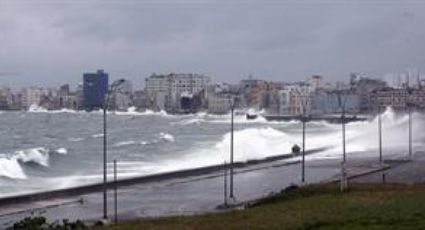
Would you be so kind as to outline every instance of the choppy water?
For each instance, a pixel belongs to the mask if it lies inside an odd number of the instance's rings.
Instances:
[[[31,112],[4,112],[0,114],[0,196],[6,196],[67,187],[96,182],[102,180],[102,149],[103,139],[102,112],[84,112],[62,111],[50,112],[38,110]],[[173,116],[162,113],[145,112],[108,113],[108,162],[118,159],[119,178],[151,174],[223,163],[228,158],[230,137],[229,132],[230,115],[217,116],[204,114]],[[301,124],[297,122],[268,122],[262,119],[248,121],[242,116],[235,119],[235,160],[241,161],[288,153],[294,144],[301,144]],[[309,156],[308,160],[332,158],[341,158],[341,126],[324,122],[314,122],[307,125],[307,149],[326,147],[326,151]],[[347,127],[347,145],[348,157],[359,157],[377,154],[377,119],[371,121],[350,123]],[[407,154],[408,141],[408,116],[394,113],[388,109],[383,116],[383,130],[384,154]],[[413,117],[414,123],[413,129],[415,150],[422,149],[425,137],[421,131],[425,119],[423,115],[414,113]],[[110,174],[112,168],[110,163],[108,166]]]

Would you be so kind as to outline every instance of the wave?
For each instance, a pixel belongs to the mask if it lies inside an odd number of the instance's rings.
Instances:
[[[27,111],[31,113],[53,113],[51,114],[60,113],[75,113],[84,112],[82,111],[78,111],[64,108],[57,110],[49,110],[43,107],[36,104],[32,104],[28,109]]]
[[[27,177],[18,161],[16,159],[4,158],[0,158],[0,177],[4,177],[12,179],[26,179]]]
[[[49,150],[45,148],[41,147],[37,148],[22,150],[17,151],[13,154],[12,154],[11,158],[18,160],[18,162],[27,163],[31,162],[43,166],[48,167],[49,165]]]
[[[104,134],[102,133],[98,133],[100,134],[93,134],[92,137],[95,138],[100,138],[104,137]]]
[[[47,112],[49,111],[47,109],[40,106],[36,104],[32,104],[28,109],[28,113],[29,112],[37,113],[44,112],[42,113]]]
[[[5,177],[13,179],[26,179],[27,177],[21,165],[21,164],[32,163],[45,167],[49,167],[49,162],[50,154],[53,153],[64,155],[68,153],[67,149],[63,148],[59,148],[54,151],[50,151],[49,149],[41,147],[36,147],[38,148],[34,148],[28,149],[15,151],[14,153],[3,155],[0,156],[0,177]]]
[[[167,112],[162,110],[157,112],[150,110],[146,110],[143,112],[141,112],[137,111],[136,107],[131,107],[126,110],[128,111],[115,111],[112,113],[116,115],[129,116],[152,116],[156,115],[164,117],[170,117],[174,115],[169,115]]]
[[[68,138],[67,140],[70,142],[79,142],[84,140],[84,138]]]
[[[65,148],[58,148],[55,152],[59,154],[64,155],[68,154],[68,150]]]
[[[138,143],[135,141],[131,141],[131,140],[129,141],[125,141],[119,142],[113,145],[115,147],[121,147],[123,146],[134,145]]]
[[[161,132],[158,136],[160,137],[158,138],[164,141],[171,142],[175,142],[175,137],[172,135],[168,133]]]

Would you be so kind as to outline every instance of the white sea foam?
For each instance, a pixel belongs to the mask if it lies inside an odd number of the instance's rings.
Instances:
[[[49,161],[51,153],[49,149],[41,147],[36,147],[38,148],[34,148],[28,149],[15,151],[14,153],[6,154],[0,154],[0,177],[6,177],[14,179],[26,179],[27,177],[23,169],[19,163],[32,163],[37,164],[44,167],[49,167]],[[53,152],[62,155],[66,155],[68,151],[64,148],[60,148]]]
[[[115,147],[119,147],[131,145],[137,144],[137,142],[135,141],[129,140],[131,141],[125,141],[119,142],[113,145]]]
[[[158,133],[160,134],[158,135],[160,139],[168,142],[173,142],[175,141],[175,137],[172,135],[168,133],[160,132],[162,133]]]
[[[102,133],[98,133],[100,134],[95,134],[91,136],[94,138],[100,138],[104,136],[104,134]]]
[[[131,107],[126,111],[115,111],[112,113],[116,115],[131,116],[156,116],[169,117],[174,116],[168,114],[164,111],[162,110],[157,112],[155,111],[150,110],[146,110],[142,112],[136,110],[136,107]]]
[[[28,108],[28,112],[38,113],[43,112],[43,113],[48,112],[48,110],[38,105],[34,104],[33,104]]]
[[[0,177],[5,177],[13,179],[26,179],[27,177],[24,172],[17,159],[12,159],[4,157],[0,157]]]
[[[49,166],[49,150],[45,148],[41,147],[37,147],[39,148],[35,148],[29,149],[16,151],[11,157],[11,158],[16,159],[20,162],[25,163],[31,162],[34,163],[47,167]]]
[[[65,155],[69,152],[68,151],[66,148],[60,148],[56,150],[56,153],[63,155]]]
[[[70,142],[79,142],[84,140],[84,138],[68,138],[67,140]]]

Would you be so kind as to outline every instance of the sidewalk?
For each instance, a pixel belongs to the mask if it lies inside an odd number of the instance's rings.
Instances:
[[[175,215],[181,215],[210,212],[216,212],[219,205],[223,204],[224,198],[224,179],[222,170],[218,172],[180,178],[164,180],[160,182],[150,182],[120,187],[118,191],[118,216],[120,220],[142,217],[153,217]],[[83,195],[70,197],[62,199],[52,199],[16,205],[0,206],[0,228],[7,226],[29,215],[44,215],[51,221],[64,219],[75,220],[99,220],[103,215],[102,192],[95,192]],[[286,161],[275,161],[236,169],[235,180],[235,195],[238,202],[245,202],[261,198],[270,194],[275,193],[292,184],[300,184],[301,165],[297,163],[288,165]],[[420,183],[425,181],[425,154],[419,153],[408,161],[387,160],[383,166],[377,162],[375,158],[365,159],[350,159],[347,170],[350,181],[363,182],[382,182],[382,173],[385,172],[387,182]],[[306,183],[328,182],[332,180],[338,180],[341,169],[340,160],[306,161]],[[114,211],[113,190],[108,191],[108,212],[109,218],[113,219]]]
[[[223,172],[216,172],[203,175],[166,180],[159,182],[152,182],[122,187],[118,189],[118,216],[120,220],[138,217],[150,217],[211,212],[217,211],[216,207],[224,203],[224,181]],[[20,205],[10,205],[0,207],[0,226],[5,226],[32,214],[45,216],[51,221],[60,220],[65,218],[71,220],[97,220],[101,218],[103,212],[102,195],[101,191],[84,195],[44,201],[31,202]],[[248,167],[237,169],[234,180],[235,195],[238,202],[243,202],[260,198],[279,191],[292,184],[298,184],[300,180],[301,164],[286,164],[282,161],[276,161]],[[338,174],[339,170],[334,164],[319,166],[324,162],[306,162],[306,183],[317,183]],[[114,216],[113,190],[108,191],[108,211],[110,219]]]

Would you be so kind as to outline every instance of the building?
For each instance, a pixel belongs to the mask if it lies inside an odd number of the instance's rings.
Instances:
[[[150,109],[159,110],[165,110],[168,112],[193,112],[206,107],[207,87],[211,81],[210,77],[198,74],[178,74],[173,73],[166,75],[161,75],[153,74],[145,80],[146,101]]]
[[[217,114],[225,114],[229,112],[231,108],[233,100],[233,99],[231,96],[227,95],[216,95],[208,97],[208,113]]]
[[[131,81],[129,81],[125,79],[121,79],[114,81],[112,84],[111,90],[112,90],[110,99],[110,103],[109,107],[115,110],[123,111],[127,111],[129,107],[133,106],[132,96],[133,98],[133,87]]]
[[[267,90],[268,92],[269,88],[269,83],[263,80],[251,79],[251,76],[250,79],[242,80],[240,83],[240,92],[243,100],[246,107],[251,108],[258,110],[260,110],[266,107]]]
[[[147,108],[146,98],[146,94],[145,91],[141,90],[140,90],[133,92],[133,104],[136,108],[138,110],[142,110]]]
[[[31,87],[27,88],[23,88],[21,92],[22,97],[21,100],[22,106],[24,109],[28,109],[33,105],[39,106],[41,103],[42,99],[45,94],[45,90],[41,88],[35,87]]]
[[[108,85],[109,77],[107,73],[102,70],[99,70],[95,73],[84,73],[83,78],[83,101],[85,110],[90,110],[100,108],[104,105],[105,99],[106,94],[107,96],[108,90]]]
[[[353,73],[350,77],[350,86],[354,91],[360,98],[360,110],[363,112],[372,112],[376,110],[375,105],[376,107],[376,103],[373,99],[375,92],[379,91],[387,87],[386,82],[383,81],[379,79],[368,78],[366,77],[361,77]]]
[[[346,113],[356,114],[360,112],[360,97],[352,91],[348,90],[318,90],[313,92],[311,98],[311,115],[320,115],[340,113],[341,114],[343,107]]]
[[[388,87],[383,89],[375,91],[370,94],[371,100],[375,107],[376,108],[380,108],[391,107],[395,110],[399,110],[404,111],[410,108],[416,110],[425,110],[425,90],[420,88],[390,88]]]

